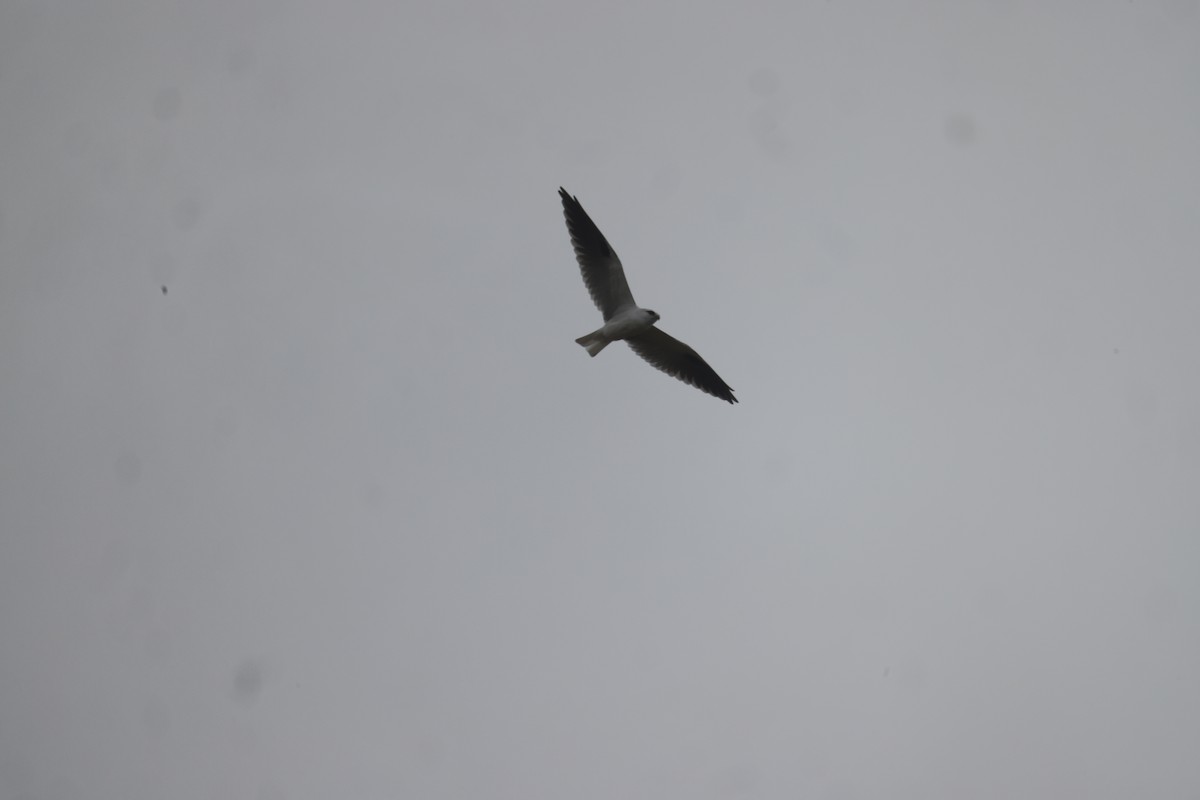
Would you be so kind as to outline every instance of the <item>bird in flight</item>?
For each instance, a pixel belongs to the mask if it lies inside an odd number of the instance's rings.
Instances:
[[[654,326],[661,317],[656,312],[638,307],[633,298],[618,256],[577,199],[560,187],[559,191],[567,227],[584,282],[593,301],[602,314],[605,322],[602,327],[576,340],[593,358],[612,341],[624,340],[636,354],[658,369],[700,390],[732,404],[738,402],[731,388],[692,348]]]

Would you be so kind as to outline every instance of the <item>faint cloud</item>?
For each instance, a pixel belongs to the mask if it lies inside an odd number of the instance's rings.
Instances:
[[[1166,0],[1162,6],[1165,13],[1170,17],[1173,22],[1190,22],[1200,8],[1200,3],[1196,0]]]
[[[781,159],[787,155],[790,144],[783,132],[781,118],[778,110],[774,108],[762,108],[757,110],[750,115],[750,127],[757,142],[767,156],[777,159]]]
[[[1175,439],[1179,459],[1182,467],[1190,471],[1200,471],[1200,421],[1189,415],[1179,422]]]
[[[1152,387],[1144,383],[1131,383],[1126,386],[1124,394],[1124,405],[1126,412],[1132,420],[1141,424],[1149,424],[1157,420],[1159,409],[1158,398]]]
[[[591,140],[578,143],[570,148],[566,154],[569,161],[575,164],[586,166],[600,166],[612,160],[611,148],[605,143],[599,140]]]
[[[154,661],[166,661],[171,659],[174,649],[174,640],[171,633],[160,626],[156,626],[147,633],[144,642],[145,652]]]
[[[787,450],[781,448],[772,452],[765,457],[762,464],[764,472],[770,476],[776,478],[786,477],[794,471],[795,461],[794,454]]]
[[[221,408],[216,411],[213,422],[213,431],[216,437],[223,440],[227,440],[233,438],[238,432],[240,426],[237,412],[235,408],[226,406]]]
[[[718,796],[724,798],[743,798],[759,796],[759,778],[755,770],[747,766],[739,765],[728,769],[718,776],[715,788]]]
[[[63,142],[66,149],[73,155],[82,156],[87,154],[92,141],[92,137],[88,126],[81,122],[76,122],[67,127],[63,135]]]
[[[121,576],[125,574],[133,563],[133,550],[128,542],[123,539],[115,539],[106,543],[101,553],[100,566],[100,574],[104,584],[111,585],[117,581]]]
[[[172,209],[172,218],[176,226],[182,230],[189,230],[195,227],[203,211],[203,207],[200,201],[194,197],[185,197],[177,202]]]
[[[176,263],[174,258],[170,254],[164,253],[153,258],[150,267],[151,276],[153,281],[161,285],[168,285],[172,283],[176,274]]]
[[[148,737],[153,740],[157,740],[170,733],[172,720],[169,708],[160,698],[152,697],[145,701],[141,713],[143,727]]]
[[[778,93],[780,81],[776,72],[767,68],[758,68],[747,79],[747,86],[753,93],[761,97],[768,97]]]
[[[279,113],[288,111],[292,104],[292,90],[284,77],[277,77],[268,81],[258,94],[257,99],[262,108],[268,111]]]
[[[35,780],[35,770],[29,759],[18,752],[5,752],[0,754],[0,773],[5,776],[4,785],[7,791],[11,791],[15,800],[19,800],[36,797],[33,791]]]
[[[287,800],[288,795],[282,788],[272,783],[268,783],[260,787],[258,794],[259,800]]]
[[[123,451],[117,457],[114,463],[114,471],[119,482],[126,486],[132,486],[138,484],[142,471],[142,463],[137,454],[130,451]]]
[[[382,506],[386,499],[385,493],[383,488],[377,481],[372,481],[363,488],[363,502],[369,508],[376,509]]]
[[[921,696],[925,691],[928,681],[927,671],[922,664],[914,662],[902,664],[897,671],[897,683],[900,689],[915,696]]]
[[[654,193],[663,194],[673,194],[678,188],[681,181],[681,172],[678,167],[672,164],[668,164],[660,167],[654,171],[651,181]]]
[[[249,705],[253,703],[261,692],[264,685],[263,667],[253,659],[245,659],[235,670],[233,674],[230,691],[232,699],[243,705]]]
[[[1173,588],[1167,585],[1159,585],[1150,590],[1144,600],[1143,612],[1147,619],[1155,621],[1170,621],[1176,618],[1179,606],[1177,593]]]
[[[747,79],[747,86],[752,93],[761,99],[761,105],[750,113],[748,121],[751,132],[758,145],[767,156],[774,159],[781,159],[787,156],[791,144],[783,129],[783,109],[779,100],[780,80],[775,72],[766,68],[760,68],[752,73]]]
[[[954,113],[947,116],[944,122],[944,133],[948,141],[956,145],[964,147],[972,145],[977,141],[978,133],[976,123],[971,115],[964,113]]]
[[[237,76],[242,76],[252,69],[256,60],[256,56],[254,51],[250,46],[241,45],[231,49],[227,55],[226,65],[230,74]]]
[[[440,766],[446,759],[446,747],[444,743],[434,737],[424,736],[414,742],[414,754],[419,761],[428,766]]]
[[[173,119],[178,115],[181,104],[181,93],[176,87],[166,87],[161,89],[156,93],[152,103],[153,114],[159,121],[168,121]]]

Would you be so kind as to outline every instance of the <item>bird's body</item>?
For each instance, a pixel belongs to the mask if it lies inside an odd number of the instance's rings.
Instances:
[[[660,317],[655,311],[638,307],[631,294],[621,262],[612,248],[578,201],[560,187],[565,220],[586,287],[605,320],[604,326],[576,340],[593,358],[612,341],[624,340],[640,356],[657,369],[731,404],[738,402],[732,390],[692,348],[668,335],[655,326]]]
[[[647,309],[635,307],[624,309],[618,312],[599,329],[576,340],[577,343],[585,347],[590,355],[594,357],[610,342],[634,338],[647,332],[659,318],[658,314]]]

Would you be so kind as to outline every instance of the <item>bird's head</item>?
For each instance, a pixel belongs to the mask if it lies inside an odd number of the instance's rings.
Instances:
[[[656,312],[652,310],[648,309],[644,309],[646,313],[650,319],[651,324],[655,323],[660,320],[660,315]]]

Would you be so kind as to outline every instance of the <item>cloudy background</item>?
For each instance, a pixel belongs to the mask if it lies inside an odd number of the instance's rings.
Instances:
[[[1199,798],[1200,772],[1200,7],[1196,2],[414,3],[6,2],[0,5],[0,798],[214,798]],[[663,376],[617,345],[591,360],[572,340],[600,324],[573,261],[556,191],[560,184],[578,196],[625,260],[634,293],[739,391],[733,407]]]

